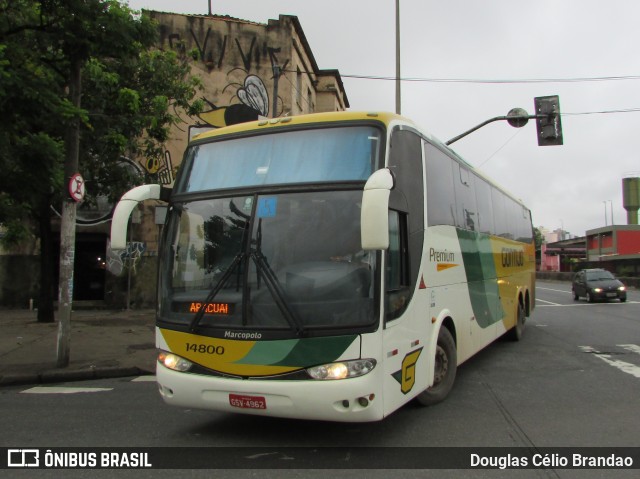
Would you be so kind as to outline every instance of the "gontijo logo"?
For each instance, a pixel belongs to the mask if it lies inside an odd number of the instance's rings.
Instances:
[[[429,253],[429,261],[437,263],[436,267],[437,271],[442,271],[459,265],[456,262],[455,253],[447,250],[437,250],[434,248],[430,248]]]
[[[502,248],[501,253],[502,263],[502,267],[519,267],[524,265],[524,251],[520,249],[510,248]]]

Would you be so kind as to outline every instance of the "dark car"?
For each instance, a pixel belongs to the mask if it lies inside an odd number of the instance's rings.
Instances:
[[[618,299],[622,302],[625,302],[627,297],[625,285],[609,272],[603,269],[588,269],[577,272],[572,283],[572,289],[575,301],[584,295],[590,303],[596,300]]]

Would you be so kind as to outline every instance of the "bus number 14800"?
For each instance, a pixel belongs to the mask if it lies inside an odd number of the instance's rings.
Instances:
[[[218,355],[223,355],[226,349],[222,346],[208,345],[204,344],[186,343],[186,350],[191,352],[203,354]]]

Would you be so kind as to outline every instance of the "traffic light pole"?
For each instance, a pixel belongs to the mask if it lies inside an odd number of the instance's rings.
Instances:
[[[527,123],[529,119],[533,119],[537,117],[536,115],[531,115],[519,117],[511,117],[507,116],[502,116],[496,117],[489,119],[465,132],[451,139],[445,143],[447,146],[451,144],[481,128],[493,122],[507,120],[507,121],[515,119],[524,120],[524,124],[522,126]]]
[[[530,119],[535,119],[537,127],[538,141],[539,146],[554,145],[563,145],[563,140],[558,96],[536,97],[535,100],[536,115],[529,115],[523,108],[514,108],[505,116],[500,116],[489,119],[465,132],[451,139],[445,143],[448,146],[462,138],[490,123],[497,121],[508,121],[511,126],[518,128],[525,126]]]

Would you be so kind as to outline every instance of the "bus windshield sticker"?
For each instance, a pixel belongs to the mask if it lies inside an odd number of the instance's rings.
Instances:
[[[258,205],[258,209],[257,214],[258,218],[268,218],[276,216],[277,204],[277,197],[264,197],[259,199]]]

